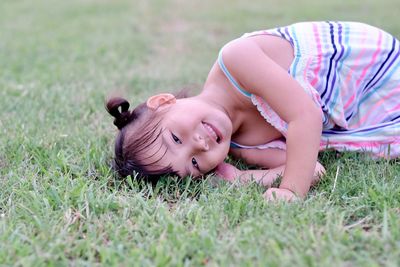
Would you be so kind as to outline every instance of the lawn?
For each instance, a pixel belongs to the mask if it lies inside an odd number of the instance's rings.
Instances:
[[[175,91],[188,87],[199,90],[222,45],[245,32],[308,20],[346,20],[366,22],[380,27],[400,38],[399,7],[398,0],[277,1],[179,0],[76,0],[62,1],[40,0],[1,0],[0,8],[0,266],[294,266],[400,266],[400,160],[374,162],[362,155],[350,154],[322,153],[319,158],[328,170],[325,179],[314,188],[304,202],[268,204],[262,198],[263,188],[255,184],[243,186],[224,183],[211,176],[198,181],[165,177],[156,186],[131,179],[119,180],[110,169],[113,152],[113,141],[116,131],[111,118],[104,109],[104,101],[110,94],[122,94],[137,105],[153,93]]]

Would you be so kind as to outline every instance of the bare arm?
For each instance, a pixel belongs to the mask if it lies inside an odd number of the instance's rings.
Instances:
[[[285,164],[286,160],[286,151],[281,149],[275,148],[258,149],[256,148],[248,148],[244,149],[240,148],[235,148],[230,150],[230,154],[236,159],[240,159],[244,160],[247,164],[254,165],[265,168],[274,168]]]
[[[258,45],[250,40],[243,38],[229,44],[224,50],[224,58],[225,64],[234,76],[244,87],[249,92],[263,98],[283,120],[287,121],[288,127],[286,139],[287,148],[286,155],[286,166],[280,187],[284,191],[290,191],[301,197],[306,195],[313,180],[313,175],[316,165],[322,128],[322,115],[321,111],[295,80],[283,68],[278,65],[263,52]]]
[[[272,185],[275,180],[282,176],[285,170],[285,164],[271,169],[265,170],[260,169],[258,170],[240,170],[230,164],[226,163],[222,163],[217,167],[216,172],[222,179],[232,182],[239,178],[240,182],[246,183],[254,181],[264,186],[269,187]],[[325,170],[323,166],[318,162],[317,163],[312,176],[312,180],[311,184],[315,183],[325,174]]]

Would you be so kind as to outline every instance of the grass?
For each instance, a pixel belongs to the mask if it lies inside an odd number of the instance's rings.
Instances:
[[[325,179],[315,187],[304,202],[291,204],[267,204],[261,196],[264,189],[256,185],[240,186],[217,181],[212,177],[199,181],[165,178],[154,186],[129,179],[122,181],[115,178],[110,169],[114,128],[103,107],[105,97],[112,92],[124,94],[136,105],[154,92],[178,90],[187,85],[199,89],[222,44],[248,31],[287,24],[295,21],[329,19],[363,21],[384,28],[400,38],[398,19],[400,7],[395,0],[371,1],[323,1],[309,0],[297,2],[287,0],[255,1],[184,1],[180,0],[126,1],[87,0],[51,1],[3,0],[0,11],[0,266],[90,266],[94,265],[143,266],[400,266],[400,165],[398,160],[376,162],[355,154],[322,153],[320,159],[328,169]]]

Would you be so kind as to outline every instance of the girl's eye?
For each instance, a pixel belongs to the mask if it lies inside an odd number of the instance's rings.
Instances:
[[[178,144],[182,144],[182,143],[179,138],[172,133],[172,137],[176,144],[177,143]]]
[[[199,166],[195,158],[192,158],[192,164],[196,169],[200,170],[199,167]]]

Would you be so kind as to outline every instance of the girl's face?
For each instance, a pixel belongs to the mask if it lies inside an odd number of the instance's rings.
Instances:
[[[176,99],[175,98],[157,106],[157,112],[162,116],[161,125],[163,130],[160,136],[152,147],[150,153],[157,154],[162,158],[159,163],[166,166],[171,165],[173,169],[182,177],[189,175],[200,176],[212,170],[225,159],[229,150],[232,131],[232,122],[224,110],[205,101],[194,98]],[[159,149],[165,147],[168,149]]]

